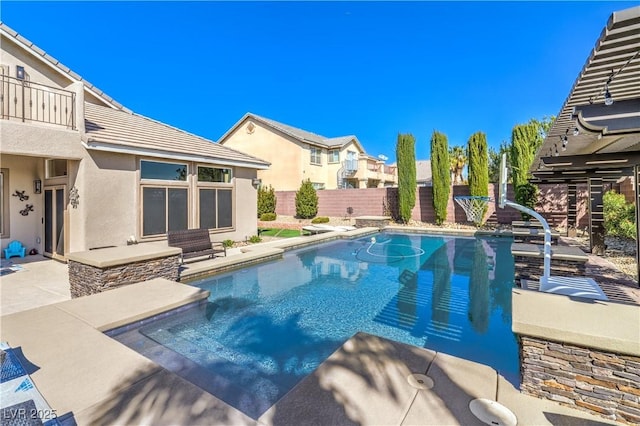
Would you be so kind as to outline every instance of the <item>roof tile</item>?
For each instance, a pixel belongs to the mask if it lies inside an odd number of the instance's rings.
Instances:
[[[89,140],[116,145],[122,148],[158,150],[173,154],[182,154],[188,156],[196,156],[208,158],[213,162],[224,160],[244,163],[262,168],[270,164],[260,159],[168,125],[140,115],[97,105],[85,102],[85,123],[86,133]]]

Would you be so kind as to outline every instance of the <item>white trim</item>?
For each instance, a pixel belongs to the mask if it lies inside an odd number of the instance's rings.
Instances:
[[[268,170],[268,165],[257,164],[244,161],[219,158],[205,157],[196,154],[176,153],[158,149],[138,148],[89,140],[88,142],[83,141],[83,146],[89,150],[93,150],[144,156],[184,161],[189,161],[198,162],[206,164],[222,165],[249,168],[261,170]]]

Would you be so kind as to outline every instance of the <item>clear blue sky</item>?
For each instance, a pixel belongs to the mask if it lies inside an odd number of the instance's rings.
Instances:
[[[535,118],[557,114],[611,13],[637,5],[631,2],[191,2],[3,2],[1,20],[131,110],[215,141],[248,111],[328,137],[355,134],[370,155],[384,154],[394,161],[397,133],[411,132],[416,138],[416,158],[429,159],[429,141],[434,128],[446,134],[450,145],[463,145],[475,131],[484,131],[491,147],[509,140],[513,126]]]

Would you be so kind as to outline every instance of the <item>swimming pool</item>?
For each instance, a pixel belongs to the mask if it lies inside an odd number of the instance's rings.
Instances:
[[[455,237],[414,234],[383,233],[355,240],[341,240],[285,253],[283,259],[189,283],[210,291],[211,295],[205,304],[129,328],[113,337],[187,379],[256,419],[353,335],[361,331],[490,365],[513,383],[518,383],[519,367],[517,344],[511,329],[511,290],[514,280],[514,268],[510,248],[512,239]]]

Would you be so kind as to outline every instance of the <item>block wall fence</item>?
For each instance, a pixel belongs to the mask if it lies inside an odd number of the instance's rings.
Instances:
[[[318,190],[318,216],[341,217],[354,217],[366,215],[387,215],[397,207],[397,188],[363,188],[356,189]],[[566,228],[567,224],[567,185],[561,184],[539,185],[540,197],[536,210],[546,218],[552,226]],[[428,223],[435,223],[433,204],[432,187],[418,187],[416,193],[416,204],[412,212],[412,219]],[[465,185],[454,185],[448,203],[447,222],[466,223],[466,215],[463,210],[454,200],[455,196],[469,195],[469,187]],[[500,209],[495,200],[489,204],[487,222],[495,224],[509,224],[514,220],[521,220],[520,212],[510,208]],[[276,214],[295,217],[295,191],[276,191],[277,202]],[[578,185],[577,215],[579,229],[585,229],[588,225],[588,217],[587,210],[588,194],[586,185]],[[491,184],[488,192],[494,200],[498,199],[498,186]],[[515,198],[511,184],[508,188],[508,199],[513,201]],[[346,211],[349,207],[353,208],[350,216]]]

